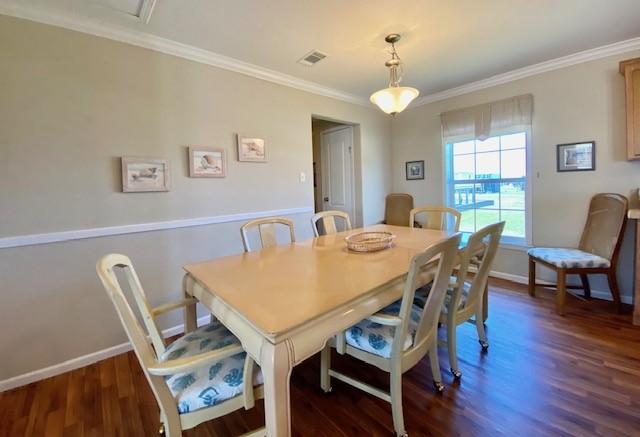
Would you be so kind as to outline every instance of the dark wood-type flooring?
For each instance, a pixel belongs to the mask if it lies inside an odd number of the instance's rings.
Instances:
[[[468,323],[459,328],[459,352],[462,380],[456,384],[449,372],[446,350],[441,350],[440,358],[446,389],[443,395],[436,395],[432,388],[428,357],[404,375],[403,388],[406,427],[411,436],[461,436],[596,435],[611,436],[640,435],[640,329],[632,326],[630,314],[614,315],[611,303],[597,300],[584,302],[568,297],[566,318],[554,314],[553,292],[540,288],[538,297],[530,299],[524,286],[492,280],[488,329],[490,347],[487,354],[481,353],[474,327]],[[127,353],[77,370],[0,394],[0,436],[154,436],[158,426],[158,408],[133,353]],[[294,435],[315,436],[392,436],[393,432],[390,405],[372,396],[334,380],[332,393],[326,396],[319,388],[319,359],[316,355],[295,369],[292,378],[292,426]],[[263,405],[261,400],[253,410],[237,412],[185,432],[185,436],[226,436],[244,433],[263,424]],[[384,373],[348,357],[334,355],[334,367],[386,388],[388,383]]]

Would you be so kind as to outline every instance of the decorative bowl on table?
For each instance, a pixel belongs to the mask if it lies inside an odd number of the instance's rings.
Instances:
[[[374,252],[386,249],[392,246],[395,235],[388,232],[364,232],[353,234],[345,238],[348,250],[356,252]]]

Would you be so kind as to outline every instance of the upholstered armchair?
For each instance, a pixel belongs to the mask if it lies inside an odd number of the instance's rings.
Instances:
[[[541,264],[557,272],[557,284],[556,309],[558,314],[564,315],[565,310],[566,288],[583,288],[585,297],[590,298],[591,293],[588,274],[606,274],[616,310],[620,311],[620,295],[616,273],[616,265],[627,219],[628,199],[620,194],[602,193],[593,196],[590,203],[587,219],[578,248],[536,247],[529,249],[529,294],[535,297],[536,277],[536,263]],[[565,283],[567,274],[576,274],[580,275],[582,286],[570,286]]]
[[[411,195],[404,193],[393,193],[388,195],[387,196],[385,202],[385,210],[384,223],[388,225],[403,226],[407,227],[411,225],[409,219],[410,213],[414,206],[414,200]]]

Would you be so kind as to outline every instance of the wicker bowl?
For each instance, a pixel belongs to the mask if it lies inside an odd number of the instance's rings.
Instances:
[[[345,238],[348,249],[355,252],[373,252],[383,250],[391,247],[393,241],[396,236],[388,232],[360,232],[362,233],[353,234]]]

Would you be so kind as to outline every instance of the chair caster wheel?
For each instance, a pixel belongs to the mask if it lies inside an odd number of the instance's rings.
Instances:
[[[161,423],[158,430],[158,435],[162,437],[165,437],[166,435],[165,428],[163,423]]]
[[[399,437],[408,437],[408,433],[406,431],[402,433],[396,433],[396,436]]]
[[[487,341],[479,340],[479,342],[481,346],[483,351],[487,351],[489,347],[489,343]]]
[[[333,389],[332,387],[327,388],[329,389],[323,390],[325,394],[327,394],[332,393]]]
[[[434,381],[433,383],[437,393],[443,393],[445,388],[444,384],[442,382]]]
[[[451,368],[450,370],[454,378],[454,379],[458,380],[461,379],[462,375],[461,371]]]

